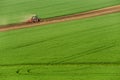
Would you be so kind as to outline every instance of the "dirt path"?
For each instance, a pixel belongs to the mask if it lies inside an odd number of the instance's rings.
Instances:
[[[101,9],[90,11],[77,14],[68,15],[64,16],[51,18],[47,19],[43,19],[43,21],[38,23],[28,23],[30,24],[26,23],[15,24],[11,25],[1,26],[0,29],[1,32],[5,31],[18,29],[23,28],[31,27],[36,26],[45,25],[55,23],[67,21],[80,19],[92,17],[97,16],[108,14],[115,13],[116,12],[120,12],[120,5],[116,5],[118,6],[114,6]]]

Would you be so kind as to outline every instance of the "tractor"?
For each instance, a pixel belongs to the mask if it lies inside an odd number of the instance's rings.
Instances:
[[[27,23],[37,23],[41,21],[41,19],[36,15],[32,16],[28,21],[27,19]]]

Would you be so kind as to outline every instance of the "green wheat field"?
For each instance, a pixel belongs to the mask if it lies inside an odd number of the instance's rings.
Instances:
[[[99,16],[83,19],[64,22],[34,27],[8,31],[4,32],[0,32],[0,80],[119,80],[120,78],[120,12],[116,13]],[[33,14],[38,14],[39,17],[43,18],[47,18],[66,15],[94,10],[99,9],[106,7],[120,4],[120,0],[63,0],[9,0],[0,0],[0,25],[3,25],[17,23],[24,21],[25,19]]]

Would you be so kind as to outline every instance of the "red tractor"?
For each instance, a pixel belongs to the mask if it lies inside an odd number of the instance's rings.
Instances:
[[[32,18],[27,21],[29,23],[37,23],[41,21],[41,19],[36,15],[35,15],[31,17]]]

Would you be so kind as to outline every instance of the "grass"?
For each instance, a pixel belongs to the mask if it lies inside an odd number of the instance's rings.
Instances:
[[[78,79],[87,80],[113,80],[111,79],[115,80],[119,79],[119,75],[120,75],[119,71],[120,65],[119,66],[120,50],[120,36],[119,38],[120,30],[120,21],[119,23],[120,17],[120,13],[113,13],[115,14],[111,14],[97,17],[80,20],[77,20],[47,25],[39,27],[35,27],[27,29],[23,29],[5,32],[0,32],[0,72],[1,70],[0,75],[1,79],[6,80],[40,80],[38,79],[47,80],[80,80]],[[51,66],[46,64],[51,63]],[[95,64],[90,64],[93,63]],[[75,65],[70,65],[73,64]]]
[[[22,22],[29,18],[30,17],[34,14],[38,14],[40,16],[38,17],[45,18],[59,16],[64,15],[87,11],[101,8],[114,5],[119,4],[120,4],[120,1],[118,0],[96,0],[98,1],[94,0],[63,0],[65,1],[61,0],[1,0],[0,3],[0,7],[3,7],[1,8],[0,9],[0,16],[1,20],[0,21],[0,25],[2,25],[14,23]]]

